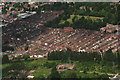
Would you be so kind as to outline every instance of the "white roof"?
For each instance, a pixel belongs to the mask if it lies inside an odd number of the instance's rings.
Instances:
[[[30,75],[28,76],[26,77],[28,78],[33,78],[35,77]]]
[[[45,45],[48,45],[48,43],[45,43]]]
[[[22,14],[18,14],[18,16],[22,16],[28,14],[26,13],[20,13]]]
[[[36,14],[35,10],[34,12],[31,12],[31,14]]]
[[[42,55],[38,55],[38,57],[44,57]]]

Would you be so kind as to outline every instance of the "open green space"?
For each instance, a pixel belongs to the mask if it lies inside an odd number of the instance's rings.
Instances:
[[[91,19],[93,21],[100,20],[98,19],[103,20],[104,17],[99,17],[91,16],[87,16],[75,15],[74,14],[69,16],[71,17],[68,19],[67,20],[71,25],[73,23],[72,19],[75,17],[76,20],[81,19],[79,18],[84,17],[86,19]],[[66,20],[65,20],[61,20],[59,24],[64,24]]]
[[[35,70],[35,72],[31,75],[34,75],[37,79],[39,77],[43,77],[43,75],[49,75],[51,68],[48,68],[43,65],[47,62],[52,63],[56,61],[39,60],[34,60],[32,61],[24,61],[12,62],[5,64],[2,65],[2,72],[3,72],[2,76],[6,78],[8,78],[12,76],[16,76],[17,74],[21,74],[21,73],[19,72],[23,70],[28,72],[28,74],[30,70]],[[12,70],[14,70],[14,72],[9,72]],[[58,61],[57,63],[59,63]],[[14,73],[18,73],[16,74]]]
[[[27,76],[28,74],[31,75],[35,76],[35,78],[46,78],[50,75],[51,71],[52,68],[59,64],[64,63],[68,63],[68,61],[54,60],[55,61],[51,60],[45,60],[41,59],[37,60],[27,61],[12,62],[5,64],[2,65],[2,67],[3,75],[1,75],[5,78],[8,78],[12,76],[17,76],[19,74],[25,74],[20,71],[27,71],[25,75]],[[116,68],[118,67],[118,65],[114,65],[108,62],[104,63],[104,62],[99,63],[101,62],[88,61],[90,62],[88,62],[72,61],[72,63],[76,64],[76,65],[73,70],[67,70],[60,73],[61,77],[64,78],[71,78],[71,75],[74,75],[73,78],[108,78],[108,76],[111,76],[117,73],[120,73],[120,69]],[[32,70],[36,71],[35,72],[31,74],[28,73]],[[13,70],[15,72],[9,72]]]

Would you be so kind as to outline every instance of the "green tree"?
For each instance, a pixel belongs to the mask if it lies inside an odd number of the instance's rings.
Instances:
[[[4,64],[10,62],[8,56],[9,55],[3,55],[2,60],[3,65]]]
[[[57,79],[57,80],[61,78],[61,77],[56,68],[57,67],[53,67],[51,71],[51,74],[47,77],[50,79]]]
[[[23,59],[26,60],[28,60],[30,58],[29,55],[23,55]]]
[[[25,50],[28,50],[29,46],[28,48],[28,45],[26,45]]]
[[[77,78],[77,76],[76,72],[70,71],[66,71],[62,73],[62,77],[65,78]]]
[[[120,50],[117,50],[116,55],[116,59],[119,66],[120,64]]]
[[[14,51],[14,48],[12,47],[6,46],[2,46],[2,52],[4,52],[8,50],[13,51]]]
[[[6,9],[2,9],[2,14],[6,14],[7,12],[7,10]]]
[[[106,61],[111,61],[109,62],[115,61],[115,56],[117,56],[113,53],[112,53],[111,49],[107,51],[106,51],[103,56],[103,60]]]

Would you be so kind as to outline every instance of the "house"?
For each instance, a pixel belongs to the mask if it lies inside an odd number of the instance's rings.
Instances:
[[[40,55],[36,55],[39,57],[37,58],[43,58],[45,56]]]
[[[57,70],[58,71],[59,71],[72,70],[74,68],[75,64],[60,64],[56,66]]]
[[[71,27],[65,27],[64,30],[64,32],[70,32],[75,30]]]
[[[117,25],[108,24],[108,25],[99,29],[104,32],[112,33],[118,30],[119,26]]]

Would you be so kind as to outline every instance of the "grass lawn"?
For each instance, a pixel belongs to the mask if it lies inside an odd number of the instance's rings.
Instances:
[[[72,20],[74,17],[75,16],[77,16],[77,19],[79,19],[83,16],[77,15],[70,15],[70,18],[66,20],[71,24],[73,23]],[[87,20],[88,18],[92,19],[94,21],[99,19],[102,20],[103,20],[104,17],[100,17],[88,16],[84,16]],[[65,20],[61,20],[59,24],[64,24]]]
[[[25,61],[13,62],[6,64],[4,64],[2,65],[3,77],[5,77],[9,78],[11,76],[17,76],[17,74],[20,74],[20,71],[24,70],[28,72],[32,70],[36,71],[32,74],[30,74],[35,76],[35,78],[39,78],[46,77],[51,73],[51,70],[54,65],[53,63],[58,64],[65,63],[65,62],[54,60],[55,61],[51,60],[52,61],[48,60],[43,60],[43,59],[41,60]],[[59,74],[63,77],[66,77],[70,75],[67,73],[71,72],[75,72],[76,73],[78,78],[82,77],[82,78],[86,77],[87,78],[94,78],[102,76],[107,76],[107,73],[112,74],[120,73],[120,69],[115,68],[118,66],[113,66],[106,64],[103,65],[103,64],[95,62],[86,62],[72,61],[75,65],[76,63],[76,65],[73,70],[68,70],[61,73]],[[45,64],[49,64],[49,67],[45,66]],[[14,72],[9,72],[12,70],[14,70]],[[53,65],[50,65],[51,64]]]
[[[48,68],[44,66],[45,63],[48,62],[46,63],[51,63],[56,62],[58,64],[61,62],[59,61],[50,61],[41,59],[41,60],[26,61],[22,61],[20,62],[21,61],[17,62],[12,62],[7,64],[3,64],[2,67],[3,77],[9,77],[15,73],[18,73],[19,75],[20,71],[24,70],[28,72],[31,70],[35,70],[34,74],[31,75],[34,75],[37,79],[39,77],[48,76],[50,74],[51,70],[51,68]],[[9,71],[13,70],[16,72],[12,72],[12,73]]]
[[[38,67],[40,68],[36,69],[36,71],[33,75],[36,77],[34,78],[41,78],[39,77],[43,78],[41,77],[46,77],[46,79],[49,74],[50,74],[51,70],[52,69],[44,68]]]

